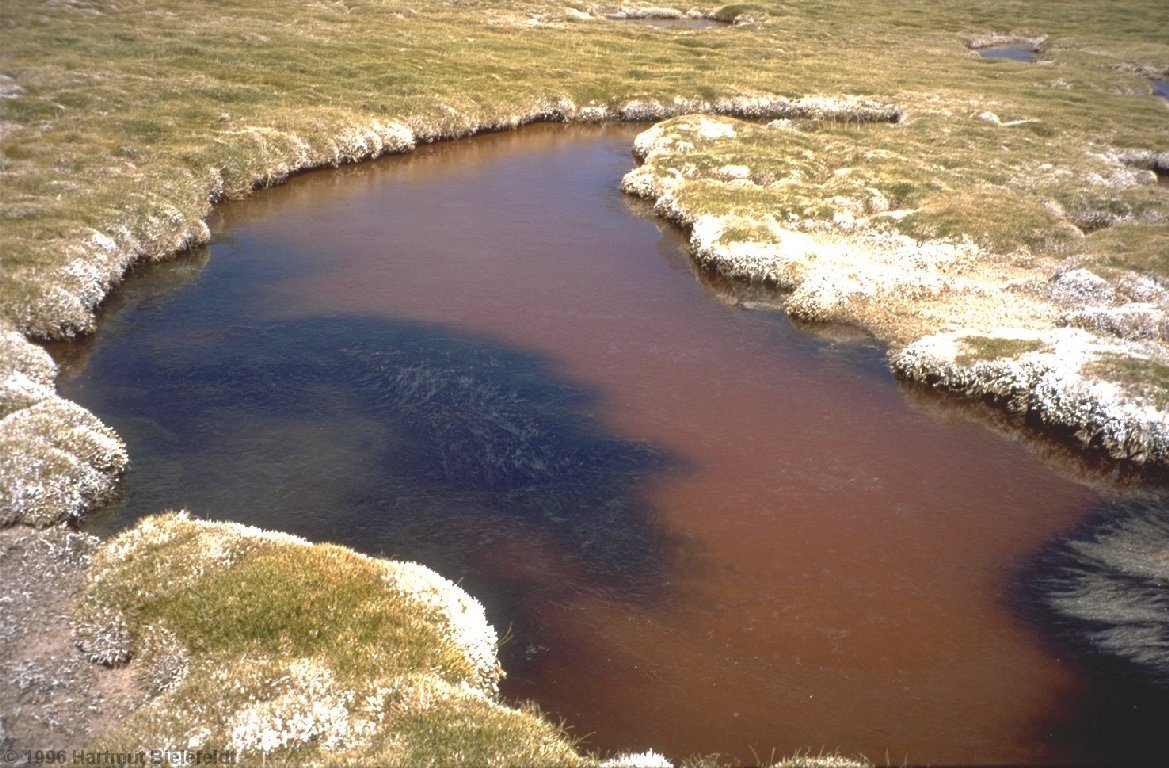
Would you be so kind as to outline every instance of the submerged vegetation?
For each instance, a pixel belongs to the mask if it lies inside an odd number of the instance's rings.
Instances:
[[[1098,512],[1089,529],[1051,549],[1037,568],[1039,597],[1069,638],[1082,638],[1095,652],[1120,657],[1142,668],[1162,686],[1169,685],[1169,607],[1165,588],[1169,577],[1169,512],[1153,499],[1136,499],[1114,502]]]
[[[692,227],[696,259],[732,277],[768,282],[791,291],[788,310],[800,318],[854,322],[892,344],[899,374],[995,401],[1075,432],[1080,444],[1132,462],[1169,463],[1165,392],[1169,357],[1169,186],[1169,110],[1150,83],[1169,74],[1163,0],[892,4],[867,0],[740,4],[699,9],[699,15],[728,23],[699,31],[620,24],[621,6],[540,0],[350,0],[316,3],[171,0],[11,0],[0,6],[0,481],[0,524],[60,522],[108,498],[127,459],[120,439],[84,410],[54,395],[54,364],[29,341],[90,332],[103,299],[135,262],[167,258],[206,239],[210,205],[276,183],[300,169],[352,162],[434,141],[546,120],[671,120],[638,140],[643,165],[625,180],[626,191],[655,198],[659,213]],[[328,746],[374,748],[387,761],[425,749],[426,738],[473,739],[465,754],[487,757],[523,730],[526,761],[581,761],[554,728],[498,707],[482,670],[465,665],[460,648],[354,585],[384,583],[390,568],[332,549],[237,532],[211,546],[220,529],[168,517],[111,544],[142,556],[127,564],[102,554],[80,627],[87,648],[107,662],[134,655],[149,668],[156,699],[102,742],[123,747],[145,732],[178,744],[244,741],[263,752],[294,759]],[[341,705],[351,741],[331,742],[316,730],[306,747],[251,727],[310,695]],[[404,654],[373,670],[366,649],[312,633],[344,600],[362,605],[347,625],[356,639],[397,632]],[[315,602],[274,615],[263,591],[290,573],[313,575]],[[201,574],[175,542],[198,543],[209,558],[228,557],[230,568],[159,585],[143,563]],[[201,609],[225,597],[253,622],[254,636],[223,636],[224,628],[198,624]],[[1013,42],[1034,48],[1036,63],[980,58],[978,49]],[[197,692],[218,689],[229,669],[243,699],[216,704]],[[392,739],[374,721],[392,710],[413,724]],[[623,15],[673,15],[647,6]]]

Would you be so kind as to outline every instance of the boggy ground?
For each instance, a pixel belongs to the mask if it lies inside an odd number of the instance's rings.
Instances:
[[[120,440],[89,413],[55,396],[53,363],[29,340],[88,333],[104,297],[137,261],[170,257],[208,236],[204,218],[213,202],[277,182],[299,169],[355,161],[433,141],[545,120],[674,120],[638,141],[644,164],[626,182],[627,191],[656,198],[661,213],[692,226],[696,258],[722,272],[791,290],[787,308],[800,317],[855,322],[889,342],[898,373],[987,399],[1068,431],[1080,445],[1133,463],[1167,464],[1169,187],[1158,183],[1169,168],[1169,113],[1149,79],[1169,75],[1169,41],[1160,0],[1115,3],[927,2],[904,6],[861,0],[682,9],[482,0],[198,3],[191,0],[13,0],[0,7],[0,228],[0,523],[47,525],[78,515],[108,497],[127,459]],[[734,22],[704,30],[667,30],[629,24],[613,17],[683,13]],[[974,49],[1002,42],[1023,42],[1039,52],[1036,64],[980,59]]]

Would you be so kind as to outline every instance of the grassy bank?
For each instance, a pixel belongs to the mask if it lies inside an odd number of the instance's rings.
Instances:
[[[132,664],[136,681],[150,699],[131,716],[98,739],[94,749],[118,753],[152,749],[238,752],[246,764],[261,758],[266,764],[513,765],[570,766],[584,764],[564,735],[535,714],[506,708],[495,700],[501,672],[495,657],[497,639],[480,605],[452,584],[422,566],[367,558],[340,547],[318,545],[237,525],[203,523],[173,515],[150,519],[108,542],[96,553],[76,621],[80,647],[97,663]]]
[[[1155,0],[1117,4],[925,3],[893,8],[877,2],[762,3],[707,10],[753,23],[690,32],[650,29],[604,18],[613,8],[541,2],[196,3],[185,0],[47,3],[17,0],[0,9],[5,45],[0,61],[4,254],[0,314],[36,336],[64,335],[92,328],[92,310],[132,260],[161,257],[207,236],[202,220],[211,202],[275,182],[297,168],[354,160],[432,140],[539,119],[653,118],[738,97],[856,96],[901,106],[908,117],[898,129],[826,129],[795,143],[742,140],[723,152],[751,156],[756,181],[789,177],[793,151],[817,156],[797,169],[809,183],[796,190],[741,190],[720,202],[748,216],[766,212],[830,218],[834,199],[868,187],[880,189],[892,208],[915,210],[897,227],[916,236],[967,236],[1003,251],[1045,249],[1166,270],[1149,239],[1165,242],[1164,228],[1149,231],[1138,222],[1165,217],[1165,194],[1148,183],[1113,185],[1096,156],[1126,150],[1144,166],[1167,150],[1165,105],[1151,95],[1145,74],[1169,69],[1169,39],[1152,20],[1165,9]],[[980,59],[967,48],[999,35],[1041,38],[1044,66]],[[1108,235],[1106,249],[1077,236],[1076,223],[1096,229],[1118,217],[1139,223]]]
[[[672,763],[652,751],[606,759],[581,753],[575,740],[532,707],[510,708],[498,700],[497,637],[480,604],[455,585],[422,566],[367,557],[347,549],[235,524],[198,521],[180,513],[149,518],[100,545],[83,534],[49,533],[70,567],[87,575],[73,615],[75,640],[89,660],[122,670],[122,697],[133,700],[132,712],[107,728],[88,748],[116,754],[155,750],[235,754],[240,765],[515,766],[561,768],[662,768]],[[768,761],[775,768],[869,768],[865,761],[824,754]],[[0,543],[28,560],[29,538],[0,536]],[[68,689],[70,699],[86,704],[87,691]],[[690,765],[718,767],[717,759],[696,759]],[[68,588],[51,592],[67,599]]]
[[[541,120],[655,120],[694,111],[777,121],[744,124],[680,149],[658,148],[641,174],[670,181],[662,212],[688,224],[706,222],[694,245],[699,258],[734,276],[769,281],[794,291],[788,310],[806,319],[854,322],[898,348],[928,339],[895,367],[903,375],[981,398],[1002,366],[976,369],[938,352],[965,347],[927,341],[934,334],[1011,339],[1018,330],[1081,329],[1104,341],[1080,357],[1074,372],[1091,392],[1062,395],[1088,408],[1029,404],[1025,411],[1078,435],[1083,448],[1153,465],[1169,461],[1169,427],[1142,371],[1162,371],[1169,362],[1169,189],[1155,175],[1169,169],[1169,114],[1149,79],[1169,73],[1169,37],[1154,20],[1164,12],[1158,0],[1114,4],[1014,2],[898,5],[870,2],[761,3],[697,9],[733,23],[702,30],[657,29],[611,18],[638,12],[584,4],[463,2],[203,3],[165,0],[158,2],[10,2],[1,9],[0,132],[3,247],[0,322],[38,338],[90,331],[100,301],[134,261],[165,258],[209,235],[203,218],[216,200],[246,194],[303,168],[354,161],[432,141]],[[1036,49],[1035,64],[979,58],[981,46],[1016,41]],[[1014,374],[1008,402],[1023,403],[1038,377]],[[1061,284],[1066,273],[1087,274],[1096,286]],[[630,190],[660,198],[661,183]]]

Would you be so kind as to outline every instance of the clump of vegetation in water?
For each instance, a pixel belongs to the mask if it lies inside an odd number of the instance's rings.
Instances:
[[[1109,504],[1098,516],[1096,524],[1086,532],[1063,541],[1043,559],[1037,581],[1039,594],[1066,633],[1093,648],[1096,652],[1119,657],[1147,671],[1162,687],[1169,686],[1169,609],[1165,587],[1169,579],[1169,515],[1162,499],[1136,499]]]

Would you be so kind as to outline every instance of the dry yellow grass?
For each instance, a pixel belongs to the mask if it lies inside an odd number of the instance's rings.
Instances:
[[[212,201],[277,181],[298,168],[356,160],[426,141],[543,119],[655,118],[750,97],[856,96],[903,107],[907,118],[898,129],[829,130],[804,138],[816,156],[808,170],[830,174],[848,166],[890,193],[891,202],[921,210],[902,226],[912,235],[968,235],[1006,249],[1043,240],[1049,219],[1040,203],[1052,199],[1085,222],[1164,215],[1164,195],[1136,186],[1083,183],[1101,165],[1095,156],[1123,150],[1147,166],[1165,151],[1165,112],[1142,73],[1169,69],[1169,42],[1156,26],[1132,21],[1157,16],[1156,0],[1054,9],[1028,3],[920,4],[897,10],[876,2],[763,3],[705,10],[720,17],[750,16],[752,23],[694,31],[659,30],[610,20],[617,6],[474,2],[199,3],[188,0],[47,3],[14,0],[0,10],[6,45],[0,55],[4,245],[0,314],[35,336],[65,335],[92,327],[92,311],[132,261],[163,257],[207,236],[202,221]],[[1045,66],[980,60],[966,47],[999,34],[1042,34]],[[745,211],[774,205],[826,215],[837,190],[823,178],[787,201],[755,193]],[[749,154],[760,178],[780,178],[791,168],[781,144],[755,141],[718,149],[720,154]]]

